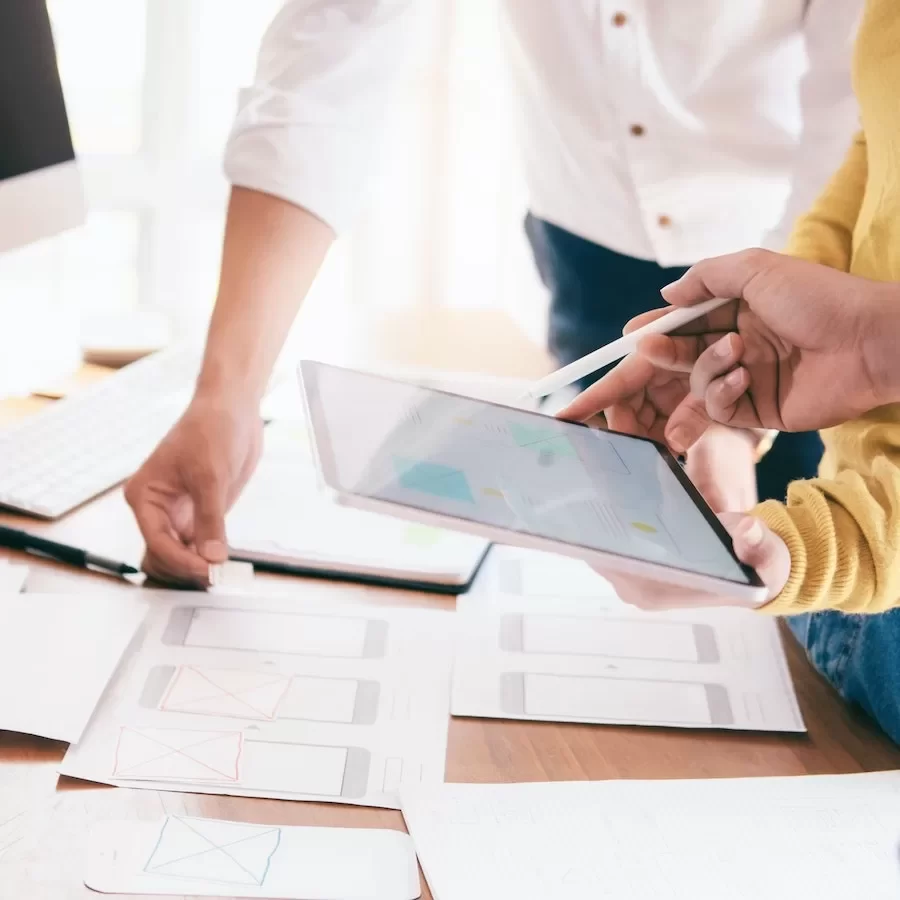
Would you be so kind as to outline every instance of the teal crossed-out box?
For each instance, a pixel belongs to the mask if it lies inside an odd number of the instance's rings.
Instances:
[[[462,470],[442,464],[428,461],[418,461],[400,457],[393,457],[394,467],[402,487],[438,497],[466,503],[475,503],[474,497],[468,481]]]
[[[169,816],[164,822],[161,831],[144,870],[145,874],[183,879],[193,879],[234,885],[263,886],[275,854],[281,842],[281,828],[189,817]]]

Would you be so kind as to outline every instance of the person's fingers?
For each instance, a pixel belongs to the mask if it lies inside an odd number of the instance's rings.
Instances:
[[[732,537],[735,553],[742,562],[755,570],[769,590],[770,599],[780,593],[789,578],[791,569],[791,556],[786,544],[759,519],[752,516],[721,516]]]
[[[698,348],[695,338],[678,338],[668,335],[651,335],[642,339],[638,344],[636,353],[642,356],[658,368],[675,372],[690,372],[702,348]]]
[[[743,403],[751,384],[750,376],[747,370],[739,366],[724,377],[712,381],[705,390],[704,394],[706,410],[711,419],[722,424],[740,426],[745,426],[743,413],[747,404]],[[758,424],[754,421],[748,424],[752,427]]]
[[[193,539],[199,555],[209,563],[221,563],[229,559],[225,529],[225,515],[227,506],[223,488],[220,482],[212,473],[197,480],[191,487],[191,493],[194,509],[194,528]]]
[[[208,584],[208,562],[184,545],[175,532],[166,511],[151,501],[139,496],[129,500],[147,547],[144,562],[144,571],[154,579],[175,583],[187,583],[204,586]]]
[[[717,514],[728,511],[728,500],[724,491],[720,486],[709,480],[701,479],[692,479],[695,486],[711,509]]]
[[[712,425],[712,421],[707,412],[705,404],[702,399],[688,395],[671,413],[665,426],[665,441],[673,451],[678,454],[687,452],[706,431]]]
[[[671,307],[665,306],[642,313],[628,321],[623,328],[623,335],[627,335],[652,322],[671,311]]]
[[[558,418],[570,421],[585,422],[598,413],[623,403],[627,398],[646,387],[654,373],[654,367],[648,360],[637,354],[633,354],[625,359],[610,372],[580,394],[567,406],[556,414]]]
[[[691,373],[691,384],[693,390],[695,380],[701,386],[739,363],[743,350],[743,343],[739,335],[730,332],[710,346],[706,346],[711,335],[651,335],[644,338],[638,344],[637,353],[649,360],[658,368],[674,372]],[[698,396],[702,396],[702,388],[694,391]]]
[[[605,410],[606,421],[610,430],[627,434],[645,434],[646,430],[639,419],[640,410],[635,410],[627,405],[618,405]]]
[[[601,567],[592,567],[612,585],[619,599],[630,605],[648,612],[658,612],[677,609],[717,606],[723,605],[723,601],[718,597],[704,592],[661,583],[648,579],[624,576]]]
[[[666,302],[679,307],[692,306],[715,297],[742,297],[747,286],[754,277],[767,270],[778,260],[778,254],[760,249],[751,249],[702,261],[692,267],[681,278],[662,289],[661,293]]]
[[[172,571],[165,562],[148,550],[144,556],[141,567],[147,578],[146,586],[156,584],[175,589],[201,589],[209,587],[208,564],[202,560],[203,575],[199,575],[199,567],[197,573],[193,575],[185,575]]]
[[[697,397],[706,397],[707,390],[711,382],[727,374],[739,364],[743,355],[744,343],[739,334],[729,333],[722,337],[710,346],[699,350],[690,369],[690,385],[692,393]]]

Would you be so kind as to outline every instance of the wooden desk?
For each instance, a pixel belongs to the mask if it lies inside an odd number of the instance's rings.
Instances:
[[[849,709],[811,668],[789,634],[784,632],[789,660],[809,734],[798,736],[457,719],[451,720],[446,775],[449,782],[592,780],[619,778],[692,778],[843,773],[900,768],[900,752],[863,715]],[[85,834],[91,822],[103,818],[153,818],[164,812],[228,818],[271,824],[310,824],[404,828],[399,812],[336,805],[102,788],[63,778],[56,814],[33,868],[14,877],[0,873],[0,897],[57,900],[97,897],[81,885],[81,859]],[[114,491],[56,523],[40,523],[7,514],[1,520],[124,559],[139,561],[141,550],[140,536],[119,491]],[[330,601],[451,608],[452,599],[414,593],[268,575],[257,576],[260,590],[279,580]],[[48,592],[137,591],[141,589],[111,578],[28,559],[31,570],[27,590]],[[0,765],[58,762],[66,749],[62,744],[0,732]]]

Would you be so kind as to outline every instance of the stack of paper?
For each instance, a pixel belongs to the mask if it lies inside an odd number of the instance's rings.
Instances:
[[[435,786],[403,791],[403,812],[433,895],[440,900],[549,900],[794,900],[798,898],[888,900],[900,898],[900,772],[855,775],[725,780]]]
[[[306,428],[298,421],[282,420],[273,423],[266,428],[264,457],[227,521],[232,557],[303,574],[319,574],[457,593],[468,589],[490,545],[483,539],[456,532],[414,524],[388,516],[341,507],[321,493]]]

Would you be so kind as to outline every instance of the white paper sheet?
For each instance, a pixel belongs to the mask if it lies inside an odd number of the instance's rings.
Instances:
[[[7,763],[0,767],[0,887],[5,882],[5,872],[22,861],[29,853],[38,847],[44,827],[49,820],[57,797],[55,789],[58,778],[55,765],[23,763]]]
[[[114,680],[82,740],[67,753],[61,771],[78,778],[135,787],[323,801],[397,808],[400,784],[442,780],[446,753],[454,616],[448,612],[363,606],[324,607],[305,604],[301,597],[245,597],[181,593],[154,603],[140,644]]]
[[[797,732],[805,731],[775,620],[752,612],[726,609],[647,613],[619,601],[609,584],[586,567],[566,559],[497,547],[475,592],[458,600],[458,645],[454,670],[452,706],[453,715],[550,721]]]
[[[27,579],[28,573],[28,567],[9,563],[4,560],[0,560],[0,597],[5,594],[12,594],[20,592],[23,588]]]
[[[795,900],[799,898],[895,900],[900,894],[900,772],[854,775],[690,781],[626,781],[506,785],[443,785],[403,791],[403,812],[435,900],[492,900],[499,897],[532,900]]]
[[[409,836],[401,832],[384,830],[274,826],[185,817],[170,816],[159,822],[104,822],[92,831],[84,881],[89,888],[102,893],[209,896],[282,900],[415,900],[421,893],[415,852]]]
[[[264,458],[228,518],[228,535],[232,554],[247,559],[304,567],[317,570],[449,585],[467,585],[488,548],[488,542],[480,538],[337,505],[321,492],[305,426],[297,421],[277,421],[266,427]]]
[[[146,600],[127,595],[53,594],[28,594],[5,596],[0,606],[0,729],[71,742],[78,740],[116,667],[136,633],[147,611]]]

